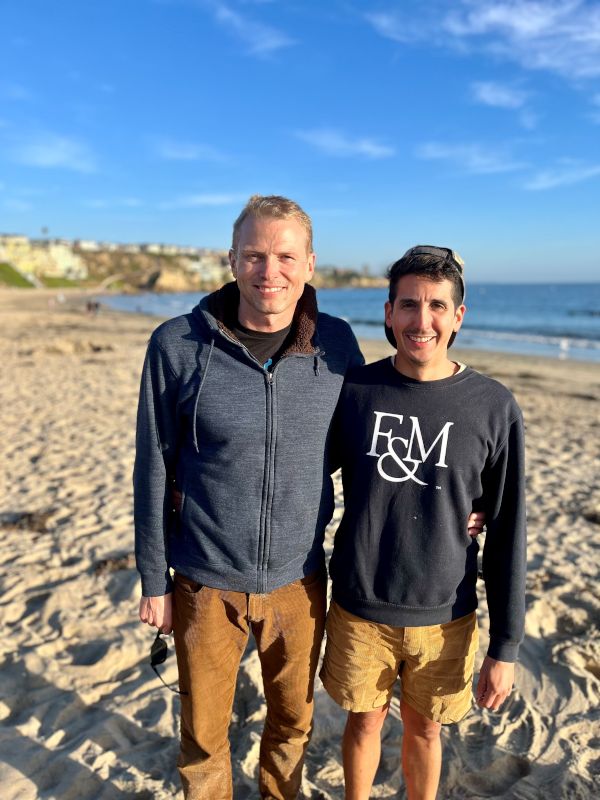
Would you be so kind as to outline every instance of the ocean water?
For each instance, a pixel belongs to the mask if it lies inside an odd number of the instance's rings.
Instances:
[[[456,344],[460,347],[600,362],[600,283],[590,284],[473,284],[468,286],[466,302],[467,310]],[[344,318],[349,322],[358,338],[384,340],[383,311],[387,293],[383,288],[352,288],[348,289],[319,289],[319,310]],[[149,293],[138,295],[114,295],[102,297],[102,302],[115,309],[167,317],[189,312],[202,295],[197,293],[155,294]]]

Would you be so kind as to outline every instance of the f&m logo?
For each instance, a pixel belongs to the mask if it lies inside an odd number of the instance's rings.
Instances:
[[[418,418],[410,415],[410,434],[408,438],[398,435],[393,435],[395,431],[408,433],[408,423],[404,423],[404,415],[375,411],[375,422],[371,446],[367,455],[377,458],[377,469],[383,479],[393,482],[400,482],[411,480],[422,486],[428,485],[418,478],[416,474],[419,467],[433,454],[437,459],[434,466],[447,468],[446,459],[449,431],[454,422],[447,422],[426,450]]]

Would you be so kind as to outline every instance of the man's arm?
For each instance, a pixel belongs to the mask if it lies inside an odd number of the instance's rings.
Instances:
[[[141,381],[136,437],[136,454],[134,470],[134,503],[136,564],[141,576],[143,600],[151,600],[155,607],[152,616],[159,613],[157,598],[162,598],[172,590],[172,584],[168,566],[168,526],[172,505],[168,480],[169,465],[174,466],[177,442],[177,414],[178,380],[169,361],[153,337],[148,348]]]
[[[517,408],[517,414],[510,422],[506,437],[492,458],[484,474],[484,496],[487,532],[483,555],[483,576],[485,581],[490,621],[490,642],[487,655],[496,665],[488,664],[483,675],[486,681],[491,680],[495,691],[502,693],[507,681],[507,668],[495,666],[503,663],[516,661],[519,647],[524,631],[525,603],[526,545],[524,445],[523,422]],[[496,680],[501,670],[505,674],[501,680]]]

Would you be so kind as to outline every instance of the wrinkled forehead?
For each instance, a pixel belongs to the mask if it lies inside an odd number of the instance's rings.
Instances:
[[[238,250],[255,249],[263,249],[292,250],[296,252],[309,253],[309,235],[304,225],[295,217],[278,217],[249,215],[241,225],[237,244]]]

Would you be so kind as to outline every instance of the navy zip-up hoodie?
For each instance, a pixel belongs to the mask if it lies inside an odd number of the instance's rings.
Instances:
[[[240,301],[236,282],[202,299],[193,312],[165,322],[151,336],[143,371],[138,412],[134,482],[136,558],[144,596],[158,596],[172,591],[169,567],[206,586],[252,593],[265,593],[319,570],[324,560],[322,541],[334,507],[327,452],[331,421],[346,371],[363,362],[354,334],[346,322],[317,311],[315,289],[307,285],[294,313],[293,339],[271,372],[267,372],[230,331]],[[173,511],[172,487],[182,492],[181,511]]]

